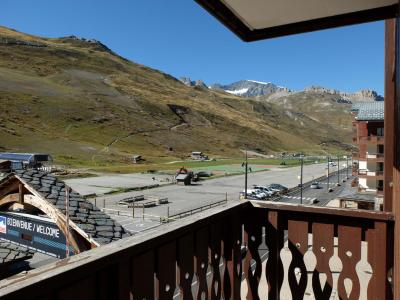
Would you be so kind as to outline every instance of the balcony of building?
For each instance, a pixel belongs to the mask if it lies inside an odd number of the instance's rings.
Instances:
[[[384,144],[384,136],[372,135],[371,135],[364,137],[360,137],[359,139],[359,143],[369,144],[382,145]]]
[[[313,294],[316,299],[327,299],[334,295],[341,299],[390,299],[392,295],[391,281],[393,230],[393,214],[385,212],[364,211],[261,202],[251,203],[246,201],[231,203],[225,207],[177,221],[143,235],[130,237],[30,272],[26,275],[7,279],[0,283],[0,292],[6,299],[71,299],[75,298],[86,299],[173,299],[178,297],[182,299],[237,299],[241,298],[256,299],[265,298],[268,294],[268,299],[302,299],[307,295]]]
[[[372,171],[365,169],[359,169],[357,173],[358,177],[363,178],[373,178],[371,177],[378,179],[383,180],[384,176],[384,171]]]

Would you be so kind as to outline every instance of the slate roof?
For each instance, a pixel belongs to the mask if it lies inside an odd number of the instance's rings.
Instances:
[[[34,253],[34,251],[22,246],[17,245],[9,242],[8,241],[0,240],[0,264],[2,264],[10,262],[15,262],[15,261],[28,259],[32,257]]]
[[[384,120],[384,102],[382,101],[376,101],[372,102],[363,102],[355,103],[350,110],[356,113],[356,120],[362,121],[377,120],[377,121]]]
[[[126,232],[123,227],[98,208],[84,198],[78,193],[71,189],[69,201],[69,213],[70,219],[97,242],[100,244],[106,244],[130,235],[130,233]],[[0,184],[6,181],[15,174],[26,184],[37,191],[48,203],[54,206],[65,215],[65,198],[66,184],[57,178],[52,174],[36,170],[18,170],[1,180]]]

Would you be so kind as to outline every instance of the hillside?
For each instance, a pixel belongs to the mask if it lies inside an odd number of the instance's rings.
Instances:
[[[240,149],[245,147],[263,153],[271,153],[283,151],[303,151],[311,153],[321,153],[343,149],[342,142],[349,143],[351,118],[343,105],[339,123],[327,124],[324,111],[318,112],[323,117],[311,116],[283,107],[277,103],[242,98],[199,86],[189,87],[169,75],[129,61],[119,56],[98,41],[70,37],[54,39],[37,37],[0,27],[0,151],[22,151],[45,152],[52,153],[57,162],[77,166],[99,166],[123,163],[134,154],[142,154],[148,163],[164,161],[185,157],[193,150],[203,151],[212,156],[232,157],[241,155]],[[328,140],[337,141],[327,148],[323,143]]]

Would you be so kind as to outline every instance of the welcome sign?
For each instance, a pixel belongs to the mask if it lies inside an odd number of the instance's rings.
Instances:
[[[0,238],[20,245],[41,253],[60,258],[64,258],[66,255],[66,239],[64,235],[55,223],[40,217],[34,216],[30,217],[28,214],[10,213],[0,212]],[[73,254],[72,249],[70,249],[70,254]]]

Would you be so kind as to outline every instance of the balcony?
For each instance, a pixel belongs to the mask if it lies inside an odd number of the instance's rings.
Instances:
[[[236,299],[244,298],[251,299],[267,298],[272,299],[287,299],[289,294],[295,299],[303,299],[306,293],[313,293],[316,299],[329,299],[332,294],[341,299],[389,299],[393,298],[389,275],[393,264],[393,238],[394,218],[391,213],[382,212],[294,205],[266,202],[234,202],[206,213],[202,213],[168,224],[142,235],[130,237],[72,257],[30,272],[25,275],[17,276],[0,282],[0,295],[8,299],[123,299]],[[325,277],[325,282],[321,283],[321,277]]]
[[[357,175],[362,178],[369,177],[377,177],[377,179],[383,179],[384,173],[384,171],[371,171],[363,169],[359,169],[361,170],[358,170]]]
[[[373,161],[382,162],[384,161],[384,154],[382,153],[367,153],[366,155],[366,159],[369,160]]]
[[[371,136],[361,137],[359,138],[360,142],[360,143],[377,144],[384,144],[384,136],[369,135]]]

